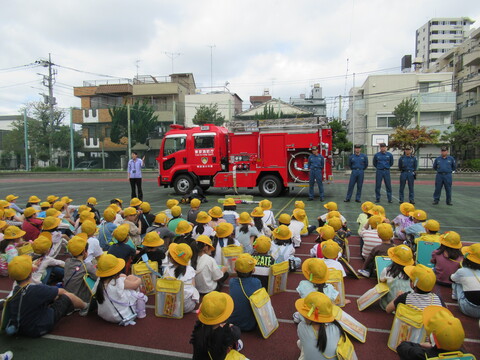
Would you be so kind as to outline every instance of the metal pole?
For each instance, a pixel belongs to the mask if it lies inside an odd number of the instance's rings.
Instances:
[[[176,118],[177,120],[176,113],[176,103],[174,100],[172,103],[172,110],[173,120],[173,124],[176,124]]]
[[[342,121],[342,95],[339,95],[339,120]]]
[[[421,112],[420,108],[421,102],[420,89],[420,85],[419,88],[417,96],[417,128],[420,128],[420,120]],[[417,163],[417,170],[420,166],[420,148],[418,148],[418,151],[416,155],[418,160]]]
[[[353,73],[353,94],[352,113],[352,152],[354,152],[355,136],[355,91],[356,93],[355,86],[355,73]]]
[[[52,69],[51,54],[49,53],[48,69],[49,71],[48,81],[49,95],[49,111],[50,125],[50,129],[51,131],[49,136],[50,138],[49,144],[50,160],[50,165],[53,165],[53,144],[54,122],[54,112],[53,105],[54,107],[53,88],[53,80]]]
[[[27,111],[28,110],[24,109],[24,133],[25,153],[25,159],[26,159],[25,163],[25,167],[26,171],[30,171],[30,165],[28,149],[28,128]]]
[[[71,170],[73,171],[75,167],[74,152],[74,134],[73,115],[73,108],[70,108],[70,150],[71,166]]]
[[[131,152],[131,119],[130,104],[127,104],[127,128],[128,146],[128,156],[130,156]]]

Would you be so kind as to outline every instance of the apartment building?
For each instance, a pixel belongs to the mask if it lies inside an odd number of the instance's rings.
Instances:
[[[73,122],[82,126],[83,146],[82,150],[86,158],[95,158],[106,157],[106,167],[111,168],[120,167],[124,165],[121,161],[121,155],[126,155],[127,143],[118,144],[111,142],[110,137],[112,120],[109,113],[109,108],[126,104],[133,104],[137,101],[145,101],[153,107],[158,118],[158,133],[162,133],[168,130],[169,125],[176,123],[185,124],[185,95],[194,94],[196,86],[192,73],[183,73],[160,77],[148,75],[138,76],[133,79],[92,81],[84,81],[83,86],[74,88],[74,95],[81,99],[81,108],[73,109]],[[148,165],[154,166],[154,151],[148,159]],[[154,142],[152,149],[158,151]]]
[[[361,87],[351,88],[350,93],[350,102],[347,114],[350,138],[353,143],[365,144],[365,153],[371,158],[379,149],[378,144],[382,142],[388,143],[390,134],[394,131],[390,123],[394,119],[393,110],[404,98],[415,98],[419,104],[420,116],[412,120],[412,126],[416,126],[417,124],[442,131],[446,131],[451,123],[455,109],[455,93],[452,89],[452,73],[417,73],[413,72],[390,75],[372,75],[367,78]],[[439,151],[437,146],[432,145],[421,149],[420,167],[431,167],[432,158],[438,156]],[[401,152],[397,152],[393,154],[397,158]]]
[[[415,53],[415,57],[423,59],[423,66],[424,72],[431,67],[437,60],[441,56],[452,48],[461,44],[468,36],[470,31],[470,27],[475,21],[467,17],[461,17],[459,18],[434,18],[430,20],[416,31]]]
[[[305,94],[301,94],[299,98],[290,98],[290,104],[291,104],[306,111],[310,112],[314,114],[314,116],[319,116],[326,117],[326,102],[322,95],[322,89],[319,84],[314,84],[309,97],[306,97]]]

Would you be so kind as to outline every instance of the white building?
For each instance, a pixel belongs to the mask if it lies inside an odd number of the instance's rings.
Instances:
[[[420,120],[416,116],[412,121],[411,127],[416,126],[419,120],[420,126],[436,129],[444,132],[452,122],[453,113],[456,106],[455,94],[452,90],[452,73],[405,73],[390,75],[372,75],[367,78],[361,87],[351,89],[349,109],[347,113],[347,118],[349,122],[349,135],[353,143],[365,145],[365,153],[371,158],[379,149],[378,144],[384,142],[388,144],[390,135],[394,130],[391,125],[391,121],[394,117],[393,112],[395,107],[405,98],[413,98],[418,101],[420,112]],[[430,157],[439,155],[438,146],[431,145],[421,149],[419,167],[431,167]],[[398,158],[399,152],[394,157]]]
[[[201,94],[185,95],[185,127],[194,126],[193,121],[192,121],[199,107],[203,105],[207,106],[216,104],[220,113],[225,117],[226,121],[225,126],[239,113],[242,112],[242,105],[243,101],[237,94],[233,94],[229,92],[213,92],[206,94]]]
[[[470,27],[475,21],[467,17],[459,18],[433,18],[416,31],[415,58],[423,58],[423,68],[428,69],[442,54],[447,52],[454,47],[460,45],[468,36],[470,31]]]
[[[310,97],[306,97],[305,94],[301,94],[299,98],[290,98],[290,103],[295,106],[312,113],[316,116],[322,116],[322,117],[326,116],[326,102],[322,95],[322,89],[319,84],[314,84],[313,88],[312,88]]]

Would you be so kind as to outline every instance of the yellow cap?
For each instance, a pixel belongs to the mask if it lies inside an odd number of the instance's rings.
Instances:
[[[201,205],[201,201],[199,199],[195,198],[191,200],[190,203],[191,208],[197,208]]]
[[[272,207],[272,202],[267,199],[265,199],[259,202],[259,206],[264,210],[270,210]]]
[[[361,208],[363,212],[368,213],[372,208],[375,204],[373,202],[367,201],[363,203],[362,202]]]
[[[94,197],[89,197],[87,200],[87,204],[96,205],[97,205],[97,199]]]
[[[34,195],[33,195],[29,197],[28,202],[31,203],[38,203],[42,200],[41,199]]]
[[[57,196],[53,195],[49,195],[48,197],[47,195],[46,201],[50,203],[52,203],[58,200],[60,198]]]
[[[280,225],[280,226],[275,229],[274,229],[272,233],[275,239],[282,240],[287,240],[291,239],[292,235],[292,233],[288,226],[284,225]]]
[[[0,200],[0,209],[3,209],[8,207],[9,205],[10,207],[10,203],[8,201],[1,199]]]
[[[297,201],[295,201],[294,206],[294,208],[305,209],[305,203],[303,201],[299,200]]]
[[[21,229],[17,226],[13,225],[8,226],[3,233],[3,238],[6,240],[10,240],[19,239],[27,233]]]
[[[126,240],[128,236],[130,229],[129,225],[124,223],[124,224],[119,225],[113,232],[112,235],[117,241],[122,242]]]
[[[219,218],[223,217],[223,213],[221,208],[218,206],[213,206],[208,212],[209,215],[213,218]]]
[[[389,240],[393,238],[393,229],[391,225],[386,223],[382,223],[377,226],[377,232],[380,239],[385,240]]]
[[[62,211],[66,204],[62,201],[58,201],[53,204],[53,208],[58,211]]]
[[[169,251],[169,255],[173,258],[174,261],[181,265],[187,266],[192,256],[192,251],[191,247],[187,244],[183,243],[178,244],[176,243],[170,243],[168,251]]]
[[[337,217],[333,217],[327,221],[327,224],[332,227],[335,231],[335,232],[339,230],[343,225],[341,219]]]
[[[98,260],[97,265],[96,275],[99,277],[109,277],[114,275],[120,272],[125,266],[125,262],[122,258],[118,258],[111,254],[105,253],[100,256]]]
[[[0,230],[2,230],[5,226],[6,228],[7,223],[5,221],[1,220],[0,221]]]
[[[82,232],[88,234],[86,235],[90,236],[94,235],[97,230],[96,224],[95,222],[90,220],[87,220],[82,223],[81,228]]]
[[[324,241],[320,244],[323,256],[328,259],[336,259],[338,255],[341,250],[340,246],[334,241],[332,240],[326,240],[328,241]]]
[[[235,200],[232,198],[228,198],[223,202],[223,206],[236,206]]]
[[[67,196],[63,196],[61,199],[61,201],[65,203],[65,204],[69,204],[74,200],[72,199]]]
[[[294,209],[292,217],[293,216],[296,220],[300,221],[303,221],[305,219],[306,215],[306,214],[305,210],[296,208],[298,209]]]
[[[215,229],[217,237],[220,238],[225,238],[229,236],[233,233],[234,229],[233,225],[229,223],[225,222],[217,225]]]
[[[450,351],[455,351],[460,349],[464,341],[465,333],[461,321],[453,316],[453,314],[447,309],[441,306],[430,305],[423,310],[423,322],[427,333],[432,334],[437,348]]]
[[[207,214],[208,213],[204,211],[200,211],[197,215],[196,220],[197,223],[205,224],[209,223],[212,219],[212,217]]]
[[[373,215],[375,216],[371,216],[368,220],[368,223],[371,229],[377,229],[378,225],[384,222],[381,216],[379,215]]]
[[[160,237],[158,233],[154,231],[153,231],[146,234],[143,240],[142,245],[146,247],[152,247],[152,248],[161,246],[164,244],[164,240]]]
[[[328,220],[334,217],[340,218],[341,220],[341,216],[340,212],[334,210],[329,212],[326,215],[326,219]]]
[[[255,207],[251,213],[249,214],[253,217],[262,217],[264,216],[264,212],[262,208],[260,207]]]
[[[163,212],[161,212],[156,215],[154,222],[158,224],[166,224],[168,221],[168,216]]]
[[[51,203],[50,203],[46,201],[45,202],[41,202],[40,205],[41,208],[43,209],[47,209],[51,207]]]
[[[178,205],[179,203],[179,201],[175,199],[169,199],[168,201],[167,199],[166,205],[168,209],[170,209],[174,206]]]
[[[405,202],[400,205],[400,211],[403,215],[408,216],[409,216],[409,213],[414,211],[415,209],[414,205],[410,204],[412,203]]]
[[[298,312],[305,318],[311,321],[319,323],[324,323],[331,322],[335,319],[333,313],[333,304],[329,297],[322,293],[314,291],[310,293],[303,299],[299,299],[295,302],[295,306]]]
[[[480,264],[480,243],[475,243],[474,245],[468,246],[462,248],[461,251],[463,253],[464,257],[471,261],[475,263]]]
[[[147,202],[142,202],[140,206],[140,209],[144,212],[142,213],[147,213],[151,211],[151,205]]]
[[[411,248],[407,246],[402,244],[402,245],[395,246],[388,249],[388,255],[391,259],[394,262],[400,265],[405,266],[410,266],[414,264],[413,255]]]
[[[436,277],[432,269],[422,264],[418,264],[414,266],[405,266],[404,269],[405,273],[409,276],[415,287],[421,290],[426,292],[430,292],[434,288],[436,281]]]
[[[248,212],[242,212],[240,215],[238,220],[239,224],[250,224],[252,221],[252,219]]]
[[[233,311],[234,307],[234,303],[232,297],[228,294],[222,292],[212,291],[204,296],[199,308],[198,315],[199,320],[204,324],[209,325],[216,325],[220,324],[224,322],[229,318]]]
[[[81,212],[79,217],[80,221],[80,223],[84,223],[82,222],[89,220],[93,220],[95,217],[95,213],[94,213],[90,211],[86,210]]]
[[[19,197],[12,194],[7,196],[5,197],[7,198],[5,198],[7,202],[12,202],[14,200],[18,199]]]
[[[116,213],[114,209],[110,207],[108,207],[104,210],[103,215],[104,221],[111,222],[116,219]]]
[[[328,203],[324,204],[324,208],[326,208],[328,210],[333,211],[337,211],[338,209],[338,208],[337,204],[338,203],[330,201],[332,202],[326,202]]]
[[[291,216],[289,214],[283,213],[278,218],[279,223],[283,224],[288,225],[291,223]]]
[[[85,205],[80,205],[78,208],[78,214],[80,214],[85,211],[91,212],[91,208],[89,206]]]
[[[16,281],[22,281],[28,278],[32,271],[32,257],[28,255],[21,255],[19,256],[15,256],[8,264],[8,273],[10,278]]]
[[[138,198],[135,197],[131,199],[130,203],[130,207],[134,207],[138,206],[142,204],[142,201]]]
[[[411,216],[415,219],[419,221],[425,221],[427,218],[427,214],[425,211],[416,209],[416,210],[413,211],[409,213],[409,216]]]
[[[302,272],[306,279],[315,284],[320,284],[325,283],[328,279],[329,275],[329,271],[326,264],[325,264],[324,260],[317,258],[309,258],[303,262],[302,267]]]
[[[212,243],[212,241],[210,237],[205,235],[199,235],[196,240],[196,242],[199,242],[207,245],[213,250],[215,249]]]
[[[256,251],[257,253],[261,254],[265,254],[269,252],[271,247],[271,239],[264,235],[260,235],[262,236],[257,237],[253,243],[253,247]]]
[[[74,236],[68,241],[67,248],[67,249],[72,256],[79,256],[85,249],[87,244],[87,240],[83,237],[79,236]]]
[[[178,223],[175,230],[176,235],[177,234],[185,234],[189,233],[193,230],[193,226],[187,221],[183,220],[179,222]]]
[[[132,207],[129,207],[124,210],[124,215],[125,217],[130,216],[136,215],[137,214],[137,210],[136,209]]]
[[[438,232],[440,229],[440,225],[438,221],[431,219],[427,221],[423,224],[424,228],[430,230],[430,231],[434,231]]]
[[[16,211],[15,210],[11,208],[8,208],[4,210],[4,216],[5,218],[9,218],[14,216],[16,215]]]
[[[459,249],[463,247],[462,246],[460,235],[457,232],[453,231],[448,231],[441,235],[439,239],[441,244],[448,247],[455,249]]]
[[[35,254],[41,255],[45,254],[49,251],[52,246],[52,240],[44,236],[39,236],[38,238],[33,241],[32,246],[33,249]]]
[[[51,208],[46,211],[46,217],[52,216],[55,217],[59,217],[61,214],[62,213],[54,208]]]
[[[242,253],[244,254],[239,255],[235,263],[235,270],[238,272],[245,273],[249,273],[253,271],[257,262],[251,255],[247,253]]]
[[[107,208],[113,209],[112,210],[116,213],[122,212],[121,211],[122,209],[115,203],[111,203],[113,204],[109,204]]]
[[[43,226],[42,229],[45,230],[51,230],[57,228],[61,221],[62,220],[57,217],[49,216],[50,217],[46,217],[43,222]]]
[[[171,209],[171,213],[173,217],[179,217],[182,213],[182,211],[181,207],[176,205],[177,206],[172,207]]]
[[[335,231],[333,227],[329,225],[325,225],[321,227],[318,227],[316,230],[318,234],[319,234],[321,239],[326,240],[330,240],[334,238],[335,236]]]
[[[25,218],[28,218],[39,212],[39,211],[32,207],[29,207],[24,210],[24,214]]]

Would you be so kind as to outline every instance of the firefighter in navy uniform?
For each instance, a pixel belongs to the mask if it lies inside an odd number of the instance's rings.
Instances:
[[[376,199],[376,203],[380,202],[380,193],[382,181],[384,181],[387,195],[388,202],[391,203],[392,201],[392,189],[391,184],[390,169],[394,162],[393,155],[389,152],[387,152],[387,145],[384,143],[379,143],[380,151],[375,154],[373,160],[373,165],[376,169],[375,192]]]
[[[407,145],[404,149],[405,153],[399,158],[398,165],[400,172],[401,172],[400,177],[399,200],[400,204],[404,202],[404,191],[406,183],[408,183],[409,193],[409,201],[411,204],[415,204],[414,199],[414,189],[415,171],[417,167],[417,158],[412,155],[412,151],[411,147]]]
[[[320,201],[324,201],[324,193],[322,180],[323,180],[324,157],[320,154],[317,146],[313,146],[311,149],[312,153],[308,158],[308,169],[310,170],[309,179],[309,201],[314,200],[314,192],[315,180],[317,183],[319,191]]]
[[[448,148],[444,146],[441,149],[441,156],[436,158],[433,164],[433,169],[437,171],[435,182],[435,190],[433,196],[434,200],[432,205],[437,205],[439,202],[442,186],[445,187],[446,199],[447,205],[453,205],[451,197],[452,190],[452,172],[456,171],[456,166],[455,159],[451,156],[448,155]]]
[[[357,190],[355,200],[358,204],[361,200],[361,195],[364,178],[364,171],[368,166],[368,158],[366,154],[361,153],[361,145],[357,144],[354,147],[354,154],[351,154],[348,159],[348,164],[351,170],[351,174],[350,178],[346,197],[344,202],[349,202],[352,196],[355,185],[357,185]]]

